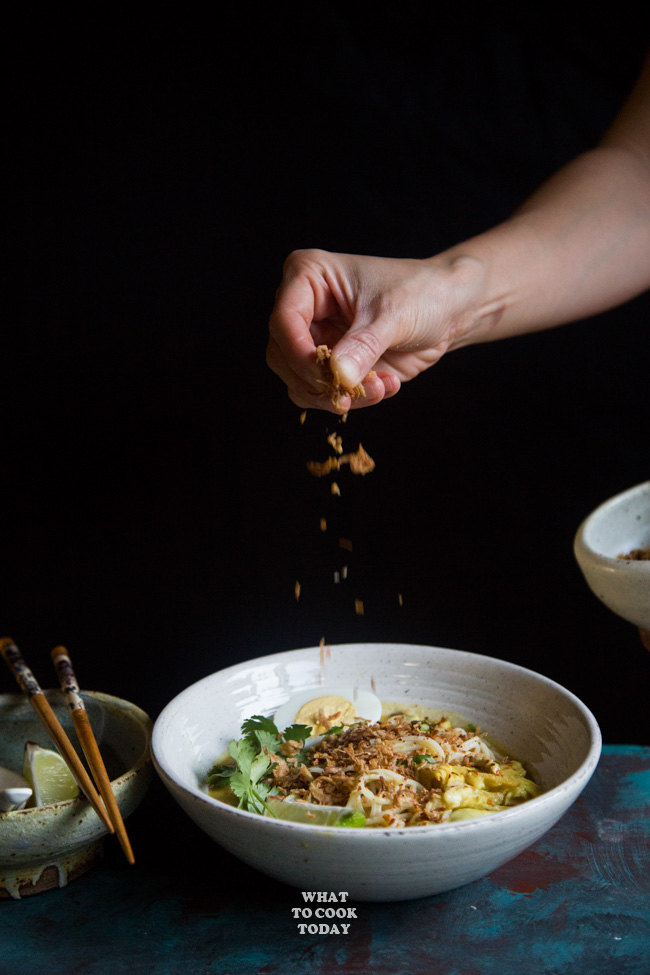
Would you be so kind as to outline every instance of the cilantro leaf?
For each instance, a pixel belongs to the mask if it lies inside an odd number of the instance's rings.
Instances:
[[[210,771],[207,778],[208,783],[213,786],[228,785],[239,801],[238,807],[261,814],[265,812],[267,796],[278,794],[278,789],[267,779],[277,764],[273,759],[283,742],[288,740],[304,743],[311,733],[311,727],[294,724],[281,735],[272,719],[259,715],[255,715],[242,722],[242,739],[232,739],[227,752],[235,764],[226,763],[216,764]],[[304,747],[297,757],[300,763],[305,758]]]
[[[238,740],[231,740],[228,751],[237,764],[236,770],[229,776],[227,783],[239,801],[239,807],[245,809],[259,813],[263,813],[267,796],[276,793],[276,788],[272,785],[259,781],[276,767],[267,753],[261,748],[257,748],[255,744],[246,738]]]
[[[283,739],[286,741],[304,742],[311,734],[311,727],[303,724],[293,724],[285,729],[282,734]]]
[[[252,742],[259,741],[259,737],[263,732],[263,737],[268,737],[279,740],[280,736],[278,729],[272,719],[261,715],[255,715],[250,718],[244,720],[241,728],[243,737]]]
[[[232,764],[225,764],[215,764],[210,770],[206,778],[207,783],[219,787],[227,784],[230,778],[237,770],[237,766]]]

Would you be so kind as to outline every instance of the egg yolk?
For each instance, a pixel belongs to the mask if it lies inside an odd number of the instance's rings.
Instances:
[[[356,720],[356,708],[351,702],[341,697],[333,695],[325,695],[313,699],[302,706],[298,711],[295,717],[295,723],[310,726],[314,735],[323,734],[331,728],[339,725],[348,726]]]

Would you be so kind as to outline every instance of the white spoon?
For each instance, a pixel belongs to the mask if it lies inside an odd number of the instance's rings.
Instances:
[[[23,808],[25,804],[32,794],[32,790],[25,779],[20,775],[4,767],[0,767],[0,812],[9,812],[18,810]]]

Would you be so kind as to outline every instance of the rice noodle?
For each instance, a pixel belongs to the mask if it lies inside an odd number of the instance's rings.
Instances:
[[[534,797],[540,791],[518,762],[497,755],[482,734],[453,726],[444,718],[438,722],[398,714],[375,724],[360,722],[339,733],[327,735],[307,749],[307,763],[283,761],[271,774],[279,795],[307,803],[340,806],[365,817],[366,826],[380,828],[426,825],[492,812]]]

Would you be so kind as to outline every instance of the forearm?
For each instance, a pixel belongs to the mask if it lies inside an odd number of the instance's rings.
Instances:
[[[447,351],[472,343],[503,338],[588,317],[628,300],[650,286],[650,58],[627,102],[599,146],[577,158],[549,179],[507,222],[427,260],[390,259],[312,251],[295,252],[288,258],[270,321],[269,364],[285,381],[295,403],[302,406],[322,406],[315,352],[318,343],[332,347],[331,368],[341,386],[350,390],[363,381],[367,397],[353,405],[372,405],[397,392],[400,384],[434,365]]]
[[[471,305],[461,312],[453,347],[506,337],[567,322],[598,313],[635,296],[650,286],[650,160],[623,146],[604,145],[575,159],[537,191],[507,222],[430,260],[433,265],[457,268],[476,279]]]
[[[578,157],[549,179],[507,222],[430,260],[433,266],[442,264],[473,282],[471,303],[459,310],[452,347],[509,336],[593,315],[631,298],[650,287],[650,56],[632,93],[598,147]]]

